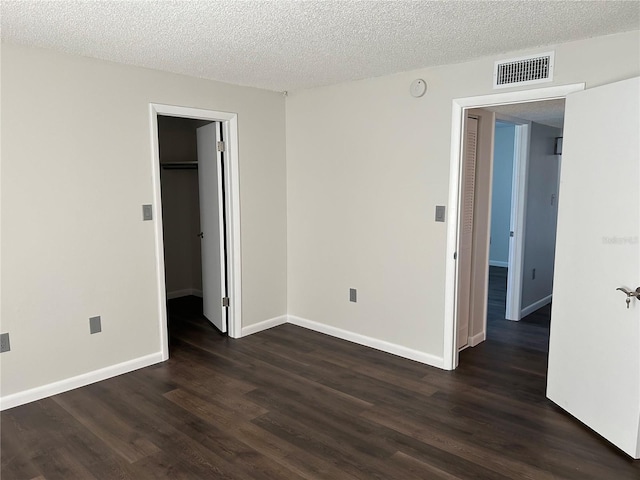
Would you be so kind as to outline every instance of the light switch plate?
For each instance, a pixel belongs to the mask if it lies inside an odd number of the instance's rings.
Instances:
[[[445,222],[445,210],[446,212],[445,206],[436,206],[435,219],[436,222]]]
[[[148,221],[153,219],[152,206],[151,204],[145,204],[147,205],[142,205],[143,213],[143,221]]]

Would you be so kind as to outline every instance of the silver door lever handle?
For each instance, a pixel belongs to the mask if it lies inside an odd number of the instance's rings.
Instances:
[[[627,295],[627,297],[632,297],[632,296],[638,299],[640,299],[640,287],[638,287],[635,291],[631,291],[623,287],[620,287],[615,290],[619,290],[621,291]]]

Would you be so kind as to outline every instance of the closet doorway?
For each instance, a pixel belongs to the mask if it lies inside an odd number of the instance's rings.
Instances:
[[[223,114],[187,108],[153,105],[151,115],[154,152],[154,194],[156,201],[156,245],[163,353],[168,357],[167,301],[179,298],[202,297],[202,315],[221,332],[236,338],[240,336],[239,319],[239,242],[237,160],[234,155],[237,142],[237,132],[234,114]]]

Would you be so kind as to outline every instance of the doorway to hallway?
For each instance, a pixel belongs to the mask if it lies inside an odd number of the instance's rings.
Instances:
[[[564,112],[564,99],[555,99],[540,102],[492,106],[467,110],[464,125],[460,206],[460,237],[457,254],[458,267],[457,344],[459,349],[476,346],[485,340],[490,326],[488,322],[490,267],[494,278],[498,272],[503,272],[504,289],[499,309],[491,318],[518,321],[550,303],[552,298],[560,164],[560,156],[555,149],[555,144],[562,135]],[[498,309],[495,300],[490,307]]]

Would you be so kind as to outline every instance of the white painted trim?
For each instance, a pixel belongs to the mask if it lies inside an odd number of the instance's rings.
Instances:
[[[523,318],[529,314],[534,312],[540,308],[551,303],[552,299],[552,294],[545,297],[522,309],[520,318]]]
[[[263,331],[273,327],[278,326],[284,324],[288,322],[288,318],[285,314],[280,316],[276,317],[259,322],[242,328],[241,332],[241,336],[243,337]]]
[[[491,260],[489,262],[489,266],[500,267],[504,268],[508,268],[508,262],[507,262]]]
[[[153,204],[155,205],[154,226],[154,240],[156,267],[156,288],[158,293],[157,300],[157,306],[159,313],[160,348],[162,353],[162,361],[169,359],[168,338],[168,323],[166,303],[165,264],[164,258],[163,225],[161,197],[160,167],[157,116],[158,113],[153,104],[150,104],[150,117],[151,145]]]
[[[445,284],[443,368],[451,370],[456,368],[458,361],[458,351],[456,347],[456,301],[457,263],[453,257],[458,247],[459,200],[460,190],[460,162],[462,147],[461,139],[463,127],[462,123],[463,111],[468,108],[480,108],[495,105],[521,103],[552,99],[562,98],[571,93],[584,90],[585,83],[565,85],[462,98],[452,100],[452,119],[450,161],[449,208],[447,231],[447,243],[445,265]]]
[[[162,208],[158,140],[157,115],[164,115],[222,122],[225,143],[225,152],[229,174],[225,178],[225,190],[228,196],[226,204],[228,263],[228,296],[230,297],[228,335],[233,338],[239,338],[241,334],[242,319],[241,308],[241,261],[240,216],[238,126],[237,114],[233,113],[178,106],[150,103],[150,112],[151,149],[153,196],[156,211],[155,222],[155,245],[160,337],[160,346],[164,360],[169,358],[166,303],[164,252],[162,221]]]
[[[233,338],[240,338],[242,334],[242,303],[241,298],[242,288],[241,275],[242,271],[241,258],[240,210],[240,186],[238,126],[238,119],[236,114],[232,114],[231,118],[223,123],[223,133],[226,149],[225,153],[228,160],[229,175],[225,177],[225,188],[228,193],[226,205],[227,233],[227,245],[231,247],[228,253],[228,294],[230,298],[229,327],[228,335]]]
[[[435,367],[443,369],[443,359],[434,355],[423,352],[388,342],[317,322],[292,315],[288,315],[288,320],[289,323],[345,340],[379,350]]]
[[[458,279],[456,255],[457,257],[458,243],[460,180],[461,165],[460,158],[462,150],[463,116],[463,106],[454,100],[452,107],[452,121],[450,159],[449,211],[447,229],[447,240],[445,266],[445,282],[443,364],[445,369],[452,370],[457,367],[458,359],[458,351],[456,339],[457,331],[457,289]]]
[[[191,289],[186,289],[176,290],[171,292],[167,292],[166,295],[167,300],[169,300],[186,296],[193,296],[202,297],[203,295],[202,290],[190,288]]]
[[[486,340],[486,330],[482,332],[473,336],[468,337],[468,346],[470,347],[474,347],[482,342]]]
[[[164,361],[163,352],[158,352],[148,355],[90,372],[55,382],[31,389],[0,397],[0,410],[4,410],[35,401],[81,387],[85,386],[142,368]]]

